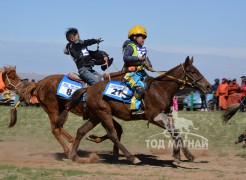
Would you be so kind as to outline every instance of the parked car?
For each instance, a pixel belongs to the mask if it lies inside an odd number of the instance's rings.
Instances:
[[[14,92],[12,91],[10,91],[10,97],[11,95],[10,100],[7,100],[7,99],[4,93],[0,93],[0,105],[14,105],[15,103],[15,97],[16,97]]]
[[[201,102],[200,93],[197,91],[193,93],[193,108],[194,110],[201,109]],[[210,111],[214,110],[214,103],[213,99],[214,95],[212,94],[206,94],[206,97],[207,109]],[[184,108],[189,111],[191,108],[191,94],[190,94],[186,96],[183,101],[183,108]]]
[[[187,95],[189,95],[192,91],[196,91],[192,88],[190,87],[185,87],[181,89],[176,93],[176,97],[178,98],[178,110],[183,110],[184,106],[183,108],[183,101]]]

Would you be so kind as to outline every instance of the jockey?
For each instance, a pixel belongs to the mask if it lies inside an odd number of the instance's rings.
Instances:
[[[101,77],[99,78],[103,77],[97,71],[93,70],[93,66],[96,65],[104,65],[101,67],[103,71],[104,70],[106,69],[105,64],[108,68],[108,62],[112,63],[113,59],[109,59],[108,54],[102,51],[91,51],[87,49],[88,48],[86,47],[103,41],[99,38],[97,39],[93,39],[81,40],[77,29],[75,28],[69,28],[66,33],[66,39],[68,40],[68,44],[66,46],[64,50],[64,53],[71,56],[76,64],[80,78],[91,86],[99,81],[99,80],[96,76]]]
[[[143,47],[145,39],[147,38],[147,34],[146,29],[142,26],[138,25],[133,27],[129,30],[128,35],[129,40],[126,40],[123,45],[123,54],[124,66],[127,70],[128,71],[124,77],[124,79],[126,83],[131,89],[131,90],[135,91],[134,95],[131,100],[131,106],[132,114],[143,114],[144,112],[141,107],[141,104],[142,99],[144,91],[144,86],[145,86],[143,82],[144,79],[147,75],[145,71],[144,72],[145,66],[145,61],[149,61],[146,55],[147,51],[145,47]]]

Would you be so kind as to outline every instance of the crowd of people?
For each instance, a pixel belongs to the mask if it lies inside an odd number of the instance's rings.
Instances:
[[[240,85],[238,84],[236,79],[235,78],[231,80],[232,79],[222,78],[221,80],[221,84],[219,79],[215,79],[214,81],[216,82],[212,85],[212,93],[214,94],[214,98],[215,106],[216,110],[225,110],[229,105],[233,104],[240,103],[240,107],[239,110],[240,112],[244,112],[244,107],[246,104],[246,100],[245,96],[246,92],[246,78],[245,76],[241,76],[241,81]]]

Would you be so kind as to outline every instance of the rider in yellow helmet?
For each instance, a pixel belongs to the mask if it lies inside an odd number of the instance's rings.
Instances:
[[[147,59],[147,51],[145,47],[143,47],[145,39],[147,38],[147,34],[146,29],[142,26],[138,25],[133,27],[129,30],[128,35],[129,40],[126,40],[123,45],[123,59],[125,64],[124,65],[127,69],[128,71],[124,77],[124,79],[126,83],[135,93],[131,101],[131,106],[132,114],[144,114],[144,112],[141,107],[141,100],[143,96],[144,90],[144,86],[143,80],[146,76],[147,75],[145,71],[144,72],[145,67],[145,63],[144,63]]]

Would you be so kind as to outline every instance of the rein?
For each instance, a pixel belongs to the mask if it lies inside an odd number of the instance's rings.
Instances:
[[[171,79],[173,79],[183,84],[182,85],[180,88],[181,89],[183,89],[185,85],[190,85],[192,87],[196,86],[197,87],[198,87],[197,82],[204,78],[204,76],[201,77],[197,79],[195,79],[188,74],[185,70],[183,64],[180,64],[180,66],[181,66],[184,73],[184,79],[182,79],[166,74],[167,72],[162,73],[162,71],[157,71],[152,68],[153,71],[151,72],[156,72]],[[189,78],[194,82],[188,82]]]
[[[10,85],[15,88],[15,91],[16,89],[18,92],[18,88],[17,87],[22,83],[20,82],[16,85],[12,84],[11,81],[10,81],[8,76],[6,72],[6,77],[8,81],[9,85]]]

